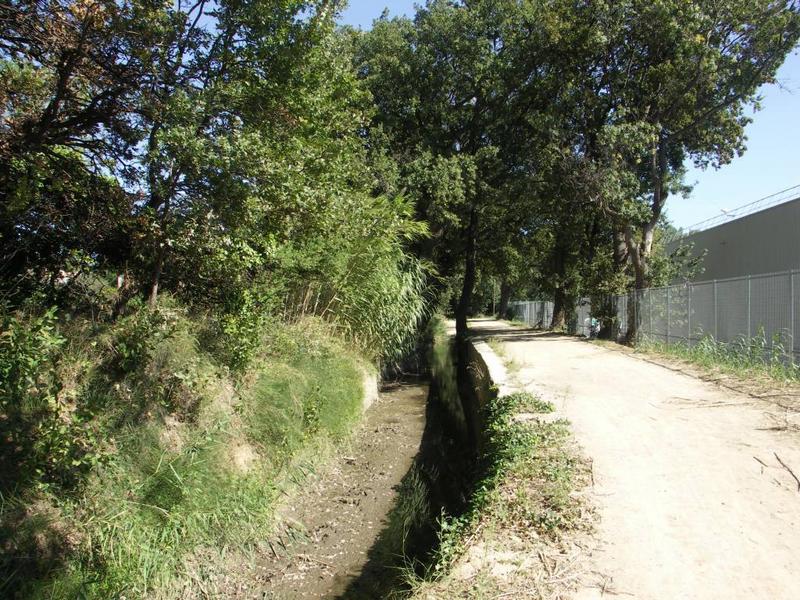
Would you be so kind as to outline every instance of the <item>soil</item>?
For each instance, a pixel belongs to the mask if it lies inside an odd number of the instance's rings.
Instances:
[[[479,335],[499,338],[523,388],[555,404],[559,415],[571,420],[575,437],[593,464],[593,501],[601,517],[588,571],[577,598],[585,599],[615,596],[642,599],[796,599],[800,593],[800,481],[800,440],[792,427],[782,426],[796,402],[780,406],[614,350],[571,337],[517,329],[496,321],[482,320],[470,324]]]
[[[388,565],[374,551],[387,525],[387,518],[396,503],[400,483],[412,467],[420,449],[426,422],[427,386],[415,381],[385,386],[379,398],[365,414],[365,421],[346,450],[322,472],[281,511],[282,520],[299,533],[297,542],[289,545],[283,555],[278,548],[271,557],[263,557],[255,571],[260,574],[250,585],[250,594],[238,597],[292,599],[381,597],[373,594],[393,578],[395,565]]]

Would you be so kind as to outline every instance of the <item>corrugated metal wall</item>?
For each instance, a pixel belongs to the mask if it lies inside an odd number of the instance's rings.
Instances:
[[[704,270],[695,277],[696,282],[787,271],[800,269],[800,198],[688,236],[669,245],[671,251],[679,244],[692,244],[694,257],[707,250],[703,264]]]

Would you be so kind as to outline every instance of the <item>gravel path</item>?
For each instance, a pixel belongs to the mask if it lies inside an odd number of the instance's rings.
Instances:
[[[591,574],[577,598],[618,597],[648,600],[733,599],[797,600],[800,596],[800,490],[791,470],[800,477],[800,441],[797,434],[775,427],[777,407],[614,350],[573,338],[510,328],[506,323],[483,320],[470,324],[478,334],[501,339],[514,376],[527,390],[554,402],[559,413],[571,420],[576,438],[593,464],[593,498],[599,512],[598,543],[591,556]]]

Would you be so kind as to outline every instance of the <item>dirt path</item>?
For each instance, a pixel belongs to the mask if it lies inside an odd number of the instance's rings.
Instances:
[[[306,489],[302,491],[282,513],[285,520],[304,533],[306,541],[291,545],[284,556],[262,561],[257,581],[249,598],[372,598],[372,591],[390,576],[375,551],[390,512],[395,504],[398,486],[411,467],[418,452],[425,426],[427,386],[419,384],[397,384],[382,391],[380,398],[367,412],[364,423],[356,435],[351,447]]]
[[[598,545],[591,557],[593,574],[577,597],[589,599],[607,595],[643,599],[736,599],[795,600],[800,597],[800,490],[789,468],[800,477],[800,442],[797,435],[775,428],[774,406],[612,350],[572,338],[512,329],[504,323],[477,320],[470,325],[480,334],[501,339],[514,377],[529,391],[554,402],[558,411],[572,422],[576,438],[593,463],[594,499],[600,514]]]

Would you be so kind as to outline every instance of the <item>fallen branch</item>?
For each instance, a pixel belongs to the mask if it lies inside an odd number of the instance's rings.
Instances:
[[[789,473],[794,479],[797,484],[797,491],[800,492],[800,479],[792,470],[778,455],[779,454],[775,453],[774,454],[777,460]]]

